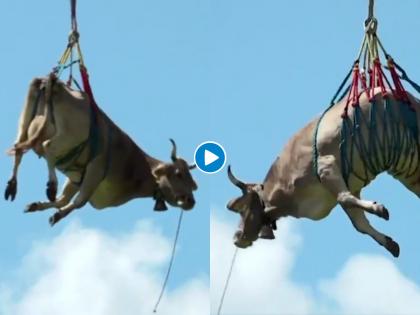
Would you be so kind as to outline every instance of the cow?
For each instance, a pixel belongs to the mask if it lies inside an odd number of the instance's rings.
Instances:
[[[350,106],[346,117],[342,118],[347,100],[342,100],[327,111],[324,115],[313,120],[290,139],[279,156],[275,160],[262,183],[245,183],[234,176],[229,166],[228,173],[230,181],[242,190],[242,195],[228,202],[227,208],[241,216],[239,227],[234,237],[234,242],[237,247],[244,248],[251,246],[258,238],[273,239],[276,220],[287,216],[320,220],[328,216],[337,203],[342,207],[357,231],[370,236],[378,243],[384,247],[395,257],[399,257],[400,249],[398,243],[391,238],[372,227],[366,216],[366,212],[377,216],[385,220],[389,220],[389,212],[383,204],[361,199],[360,192],[366,186],[379,174],[386,171],[420,198],[420,166],[419,133],[417,128],[420,124],[420,101],[407,92],[409,102],[402,103],[389,91],[385,94],[380,89],[374,88],[372,96],[362,93],[359,99],[359,106]],[[351,171],[347,180],[343,174],[343,166],[346,161],[343,155],[343,146],[355,137],[355,131],[359,134],[361,141],[368,143],[372,133],[376,132],[379,151],[376,172],[371,171],[367,164],[366,157],[362,158],[360,151],[354,149],[351,154],[353,162]],[[355,124],[360,129],[343,135],[343,120],[353,121],[358,110],[359,119],[368,121],[368,124]],[[386,108],[393,111],[395,119],[391,131],[389,122],[385,125],[383,117]],[[376,107],[374,131],[368,130],[368,126],[373,126],[371,111],[374,103]],[[401,137],[400,147],[395,147],[397,139],[393,133],[404,133],[406,138]],[[361,178],[355,174],[366,174],[366,178]]]
[[[94,106],[86,93],[74,90],[56,78],[54,73],[45,78],[36,78],[31,82],[19,123],[17,140],[13,148],[8,153],[14,156],[14,165],[11,179],[8,181],[4,199],[13,201],[17,193],[17,180],[18,170],[24,153],[31,149],[47,161],[48,171],[47,195],[48,201],[31,203],[24,209],[27,213],[53,208],[59,209],[48,219],[52,226],[74,210],[83,207],[88,201],[96,210],[119,206],[134,198],[144,198],[151,197],[155,199],[154,211],[162,211],[167,209],[166,203],[187,210],[193,209],[195,202],[193,192],[198,188],[189,171],[196,165],[190,165],[183,159],[177,156],[176,142],[170,138],[172,145],[171,162],[166,163],[147,154],[99,108]],[[56,199],[57,183],[56,168],[67,176],[61,196]]]

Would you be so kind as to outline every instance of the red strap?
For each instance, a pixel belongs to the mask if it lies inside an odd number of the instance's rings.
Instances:
[[[354,65],[353,72],[352,82],[349,93],[347,97],[346,104],[344,108],[344,110],[341,116],[342,118],[346,118],[348,115],[348,108],[350,104],[354,107],[358,106],[359,90],[359,75],[360,77],[359,64],[357,63]]]
[[[90,84],[89,80],[89,76],[87,70],[85,66],[81,65],[80,68],[80,72],[82,80],[84,92],[87,93],[90,99],[91,106],[93,106],[96,111],[98,108],[97,104],[94,98],[94,97]]]
[[[393,62],[390,58],[388,61],[388,67],[395,86],[395,91],[396,97],[403,101],[409,102],[408,94],[407,93],[403,86],[401,81],[397,73]]]
[[[370,94],[367,84],[367,79],[366,74],[364,71],[361,75],[360,81],[361,80],[362,87],[364,91],[370,100]]]
[[[382,66],[380,61],[378,57],[374,62],[374,67],[376,67],[377,81],[376,86],[380,87],[381,89],[382,95],[384,95],[385,96],[387,94],[386,89],[384,82],[384,75],[382,71]]]

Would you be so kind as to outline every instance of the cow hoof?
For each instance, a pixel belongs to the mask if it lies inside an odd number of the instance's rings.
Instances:
[[[388,221],[390,217],[389,212],[387,209],[388,208],[383,207],[382,218],[387,221]]]
[[[49,223],[51,226],[51,227],[55,225],[57,223],[62,219],[62,215],[61,215],[60,211],[58,211],[52,215],[49,219]]]
[[[12,179],[8,181],[4,196],[5,198],[5,200],[9,200],[10,197],[10,201],[14,201],[17,193],[17,181],[16,179]]]
[[[38,208],[39,204],[38,202],[34,202],[26,206],[25,210],[23,211],[26,213],[34,212],[40,209]]]
[[[56,200],[57,188],[57,183],[50,181],[47,184],[46,194],[49,200],[49,201],[54,202]]]
[[[388,251],[395,257],[399,257],[400,252],[400,248],[397,242],[393,241],[393,239],[389,237],[386,237],[386,242],[385,246]]]
[[[379,217],[384,219],[384,220],[388,221],[390,217],[388,209],[383,205],[381,204],[377,204],[375,201],[374,203],[374,211]]]

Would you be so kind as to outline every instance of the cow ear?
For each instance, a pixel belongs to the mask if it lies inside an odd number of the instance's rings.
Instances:
[[[154,169],[153,169],[152,173],[155,178],[159,178],[165,174],[166,172],[166,165],[164,164],[160,164],[159,166]]]

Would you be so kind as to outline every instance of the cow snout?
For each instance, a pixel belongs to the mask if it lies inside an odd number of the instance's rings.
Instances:
[[[235,204],[236,206],[236,199],[232,199],[234,200],[229,201],[226,206],[228,210],[232,211],[236,213],[240,212],[237,210]]]
[[[194,207],[195,203],[195,200],[193,196],[189,195],[185,195],[177,198],[177,204],[184,210],[190,210]]]
[[[252,241],[245,238],[242,230],[239,230],[235,233],[234,238],[234,244],[239,248],[246,248],[252,245],[253,242]]]

